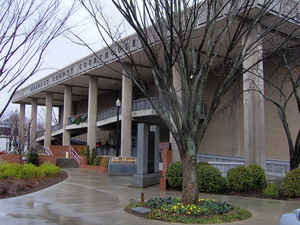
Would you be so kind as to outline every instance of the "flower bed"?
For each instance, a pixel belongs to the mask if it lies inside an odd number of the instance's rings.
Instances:
[[[251,213],[246,210],[236,207],[225,201],[223,202],[213,200],[209,199],[203,199],[199,198],[198,202],[195,204],[183,204],[179,198],[167,197],[169,198],[153,198],[144,203],[131,203],[126,209],[127,212],[133,212],[131,209],[135,207],[142,206],[151,209],[151,212],[145,216],[145,218],[166,221],[170,222],[193,223],[198,223],[202,224],[211,223],[221,223],[237,221],[246,219],[251,217]]]

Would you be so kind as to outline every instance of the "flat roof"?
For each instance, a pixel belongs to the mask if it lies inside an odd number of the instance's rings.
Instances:
[[[75,99],[85,99],[88,93],[88,76],[97,76],[99,79],[98,86],[100,92],[117,91],[121,89],[121,80],[122,70],[121,66],[118,62],[119,59],[126,59],[127,55],[128,54],[132,55],[141,65],[145,65],[144,71],[150,68],[146,68],[148,64],[147,59],[143,54],[142,46],[136,34],[133,34],[123,39],[118,43],[126,49],[126,52],[119,49],[115,43],[109,47],[118,55],[114,55],[108,47],[105,47],[100,50],[85,57],[39,80],[34,82],[26,87],[21,89],[15,93],[12,102],[15,103],[30,103],[30,98],[33,97],[42,99],[37,104],[45,104],[43,100],[45,93],[52,93],[57,96],[54,99],[54,105],[63,105],[63,93],[64,85],[72,86],[74,90],[73,94]],[[275,17],[284,17],[289,16],[284,14],[285,11],[289,11],[296,2],[292,0],[284,1],[284,5],[278,0],[277,5],[269,13]],[[290,26],[298,26],[300,20],[299,7],[298,7],[293,18],[289,19]],[[201,28],[205,27],[206,15],[201,15],[195,28],[195,32],[201,32]],[[154,45],[158,42],[156,37],[150,36],[150,42]],[[279,28],[281,33],[288,33],[287,26]],[[264,1],[262,0],[258,0],[256,7],[259,9]],[[272,16],[270,19],[266,21],[266,26],[272,23]]]

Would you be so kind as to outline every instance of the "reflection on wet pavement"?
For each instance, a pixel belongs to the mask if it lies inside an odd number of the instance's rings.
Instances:
[[[107,177],[106,175],[78,169],[67,170],[69,178],[61,183],[41,191],[23,196],[7,199],[0,200],[0,225],[35,225],[55,225],[59,224],[64,225],[112,225],[116,224],[125,225],[158,224],[166,224],[159,221],[146,220],[128,214],[123,211],[124,206],[128,203],[130,199],[138,199],[141,191],[145,192],[146,199],[152,196],[159,196],[159,186],[155,186],[145,189],[141,189],[129,188],[130,182],[130,178],[126,177]],[[246,221],[242,221],[234,224],[247,225],[257,225],[278,224],[279,218],[281,214],[300,207],[300,201],[288,201],[266,200],[247,198],[242,198],[234,196],[212,195],[200,195],[206,197],[217,199],[227,200],[234,204],[248,209],[253,213],[253,217]],[[168,192],[167,195],[178,195],[181,193]]]

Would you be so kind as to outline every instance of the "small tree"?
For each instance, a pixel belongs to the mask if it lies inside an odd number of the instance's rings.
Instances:
[[[256,40],[250,41],[253,32],[257,32],[257,28],[264,24],[264,20],[270,16],[271,9],[279,9],[277,1],[273,0],[266,0],[261,3],[251,0],[238,1],[232,0],[194,0],[190,1],[184,0],[153,0],[147,1],[129,0],[111,0],[112,3],[125,21],[121,26],[115,26],[108,20],[103,9],[98,2],[91,0],[81,0],[82,5],[88,12],[95,23],[101,38],[105,43],[110,52],[117,60],[126,72],[123,76],[130,78],[138,89],[151,101],[151,95],[148,91],[147,85],[141,78],[145,68],[152,68],[152,74],[159,100],[159,105],[152,104],[155,109],[175,140],[179,151],[183,167],[183,202],[188,203],[196,202],[198,198],[196,157],[208,126],[224,97],[235,83],[241,80],[244,73],[251,72],[263,60],[263,56],[246,64],[243,62],[253,55],[260,47],[263,40],[274,34],[274,30],[288,22],[288,17],[279,17],[270,25],[264,25]],[[127,25],[134,31],[139,41],[139,47],[142,51],[139,57],[135,58],[128,48],[128,43],[126,39],[119,39],[123,35],[119,28]],[[281,7],[287,15],[294,16],[298,5],[295,1],[293,6],[288,9]],[[204,99],[207,92],[209,80],[214,80],[215,86],[211,88],[211,95],[208,101]],[[203,103],[207,104],[207,113],[203,119]],[[281,48],[286,40],[283,40],[272,49]],[[139,64],[141,58],[145,58],[147,62],[143,65]],[[96,58],[104,63],[100,57],[95,53]],[[215,76],[216,71],[220,71],[219,76]]]

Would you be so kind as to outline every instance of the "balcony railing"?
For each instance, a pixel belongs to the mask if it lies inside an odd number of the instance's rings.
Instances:
[[[150,102],[147,98],[139,98],[141,99],[134,100],[132,106],[132,111],[135,112],[145,110],[154,110],[154,108]],[[117,107],[112,107],[107,109],[103,110],[97,114],[97,121],[102,121],[117,116]],[[70,125],[74,124],[79,125],[80,123],[87,122],[88,118],[88,114],[86,113],[82,113],[84,114],[79,114],[73,115],[68,118],[68,123],[66,124]],[[59,130],[63,128],[63,124],[61,123],[55,125],[51,127],[51,131],[55,131]],[[151,100],[154,106],[159,106],[158,98],[156,97],[152,97]],[[206,104],[202,104],[202,111],[203,115],[206,115],[207,111],[206,106]],[[40,137],[44,135],[44,130],[37,132],[37,137]],[[121,115],[121,107],[119,110],[119,115]]]
[[[132,111],[136,111],[153,109],[153,108],[149,100],[145,98],[141,98],[141,99],[134,100],[132,106]],[[117,116],[117,107],[111,107],[113,108],[106,109],[98,113],[97,117],[97,121],[101,121],[112,117]],[[151,99],[153,103],[154,104],[158,105],[158,100],[156,97],[152,97]],[[121,107],[119,110],[119,115],[121,115]]]
[[[55,131],[59,130],[63,128],[63,124],[61,123],[57,123],[59,124],[56,124],[52,126],[51,127],[51,131]],[[38,138],[44,135],[45,134],[45,130],[43,129],[44,130],[40,130],[36,132],[36,137]]]
[[[61,123],[57,123],[59,124],[56,124],[52,126],[51,125],[51,130],[54,131],[59,130],[63,128],[63,124]]]

